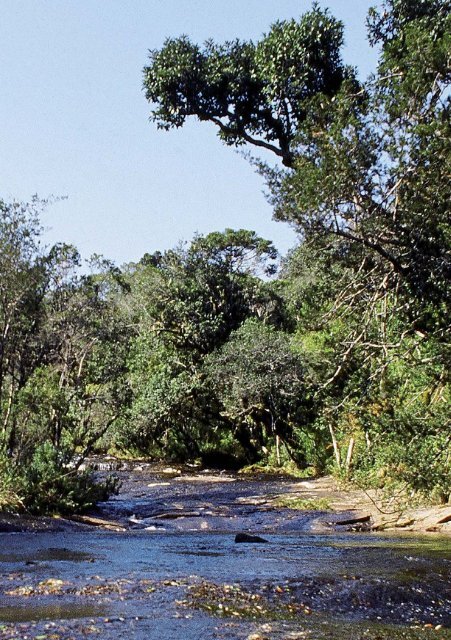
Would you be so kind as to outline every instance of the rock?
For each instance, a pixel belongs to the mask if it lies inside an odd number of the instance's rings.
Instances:
[[[260,537],[261,536],[256,536],[244,533],[238,533],[235,537],[235,543],[265,543],[269,542],[265,539]]]
[[[161,474],[168,476],[176,477],[181,475],[182,473],[180,469],[169,467],[165,467],[167,468],[162,469]]]
[[[395,528],[404,528],[412,526],[415,522],[415,519],[411,518],[405,518],[403,519],[399,519],[394,525]]]
[[[134,528],[155,528],[164,529],[164,524],[154,522],[154,517],[146,517],[140,518],[134,514],[128,518],[129,524]]]

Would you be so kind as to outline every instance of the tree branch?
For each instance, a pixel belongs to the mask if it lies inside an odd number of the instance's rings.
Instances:
[[[258,147],[264,148],[275,154],[282,159],[284,165],[288,167],[292,167],[292,159],[289,154],[278,147],[272,144],[251,136],[243,129],[241,127],[238,134],[248,143]],[[232,128],[226,125],[218,118],[214,117],[210,117],[209,120],[218,126],[221,130],[221,131],[227,135],[237,135],[237,132]]]

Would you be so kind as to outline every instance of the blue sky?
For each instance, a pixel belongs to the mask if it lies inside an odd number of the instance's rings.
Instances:
[[[167,37],[186,34],[199,43],[210,37],[217,41],[236,38],[257,40],[276,19],[297,18],[312,5],[304,0],[75,0],[1,0],[0,99],[0,198],[26,200],[36,193],[42,197],[59,194],[68,198],[51,206],[43,216],[47,243],[62,241],[75,244],[85,258],[97,252],[120,263],[137,260],[146,252],[174,247],[180,239],[189,240],[196,231],[203,233],[228,227],[254,229],[284,252],[295,243],[295,235],[287,225],[271,221],[271,210],[262,193],[264,184],[242,156],[219,142],[213,126],[192,121],[180,131],[160,132],[148,119],[150,110],[142,91],[142,68],[146,65],[148,49],[159,48]],[[358,66],[363,77],[376,68],[376,54],[366,42],[365,15],[376,0],[331,0],[321,3],[345,23],[346,47],[344,53],[345,61]]]

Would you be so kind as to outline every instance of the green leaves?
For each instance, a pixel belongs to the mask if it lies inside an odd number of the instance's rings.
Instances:
[[[327,12],[315,7],[298,21],[280,22],[273,25],[269,33],[258,43],[234,41],[218,45],[208,40],[202,48],[191,43],[186,36],[167,40],[161,51],[150,51],[150,64],[144,70],[144,85],[147,100],[153,105],[151,116],[160,128],[167,129],[182,126],[188,116],[196,116],[200,120],[209,120],[218,127],[218,134],[227,145],[251,144],[271,151],[281,158],[285,166],[292,166],[293,157],[291,146],[296,132],[302,125],[307,113],[309,100],[323,94],[331,97],[337,93],[346,78],[354,78],[354,72],[343,65],[340,54],[343,41],[342,25]]]
[[[231,336],[227,343],[220,349],[211,354],[206,360],[208,377],[212,380],[213,386],[223,407],[223,412],[234,425],[237,438],[248,452],[254,447],[257,455],[261,455],[261,447],[266,446],[277,436],[288,446],[293,446],[294,451],[292,455],[299,460],[303,453],[296,438],[296,429],[308,430],[311,418],[312,404],[305,377],[305,369],[301,356],[292,349],[291,340],[288,334],[266,325],[256,319],[249,318]]]
[[[375,8],[370,9],[367,21],[368,31],[371,44],[375,44],[381,42],[385,44],[392,40],[402,40],[406,30],[414,23],[429,31],[435,39],[442,33],[449,17],[450,4],[448,0],[385,0],[382,12],[378,12]]]
[[[146,257],[131,270],[129,278],[131,293],[128,299],[136,334],[131,346],[129,365],[134,398],[129,421],[119,438],[122,445],[159,455],[172,455],[180,458],[197,457],[216,447],[223,437],[230,439],[230,423],[224,415],[214,385],[208,376],[205,365],[208,355],[217,351],[228,341],[231,333],[249,317],[260,316],[270,322],[282,313],[282,303],[279,297],[267,288],[257,274],[272,274],[276,268],[277,253],[272,243],[260,237],[253,231],[227,229],[223,232],[213,232],[205,236],[197,235],[189,246],[180,246],[174,250]]]
[[[258,74],[264,84],[264,92],[274,104],[276,109],[285,104],[290,111],[294,125],[300,125],[305,114],[305,101],[320,93],[335,95],[347,73],[341,61],[340,50],[343,44],[343,24],[334,19],[327,10],[323,11],[317,7],[305,14],[298,22],[294,20],[275,23],[268,34],[257,44],[255,58]]]
[[[127,406],[129,396],[125,376],[125,358],[129,333],[117,312],[118,274],[108,266],[97,264],[97,274],[79,275],[80,257],[74,246],[59,244],[46,251],[40,247],[39,201],[35,200],[28,205],[2,204],[0,216],[0,383],[0,415],[3,428],[0,438],[0,450],[6,453],[6,470],[0,472],[6,478],[12,474],[22,505],[42,511],[62,508],[69,510],[85,506],[85,497],[98,495],[90,477],[78,476],[75,466],[69,473],[66,467],[82,460],[108,431]],[[47,468],[52,470],[50,476],[45,476]]]
[[[220,346],[249,313],[252,299],[256,297],[259,286],[255,273],[272,273],[276,266],[277,253],[271,242],[264,240],[251,231],[227,229],[223,232],[214,232],[205,236],[197,236],[188,248],[183,247],[144,261],[150,264],[140,264],[132,278],[135,283],[141,280],[147,313],[146,317],[153,331],[164,344],[173,346],[181,352],[181,358],[196,359]]]

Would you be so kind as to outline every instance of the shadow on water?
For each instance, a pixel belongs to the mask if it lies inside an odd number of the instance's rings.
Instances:
[[[87,604],[69,603],[39,605],[27,604],[24,606],[16,606],[0,607],[0,622],[15,623],[37,621],[66,620],[96,617],[106,615],[106,607]]]
[[[48,547],[50,548],[41,549],[31,554],[25,550],[23,552],[11,553],[0,553],[0,563],[13,563],[24,562],[30,564],[41,562],[93,562],[94,558],[88,553],[81,551],[77,551],[62,547]]]

